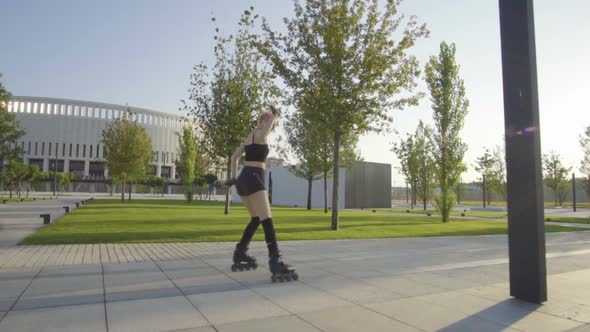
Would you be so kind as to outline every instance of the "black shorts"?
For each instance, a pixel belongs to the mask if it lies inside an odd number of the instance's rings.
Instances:
[[[263,168],[255,167],[245,166],[242,170],[240,174],[237,179],[236,186],[237,191],[238,195],[243,196],[248,196],[259,191],[266,190],[265,183],[265,171]]]

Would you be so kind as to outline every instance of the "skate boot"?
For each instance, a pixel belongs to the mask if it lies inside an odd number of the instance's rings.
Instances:
[[[233,259],[234,264],[232,264],[231,269],[233,272],[253,269],[257,269],[258,265],[255,258],[247,254],[248,247],[244,248],[238,244],[234,252]]]
[[[277,281],[281,282],[285,281],[286,282],[293,280],[295,281],[298,280],[298,275],[293,267],[283,262],[281,256],[272,257],[269,261],[269,268],[272,274],[271,279],[273,283]]]

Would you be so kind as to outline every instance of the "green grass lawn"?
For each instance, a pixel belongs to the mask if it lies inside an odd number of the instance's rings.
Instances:
[[[123,204],[114,200],[94,200],[23,240],[21,244],[127,243],[140,242],[194,242],[217,241],[238,241],[246,224],[249,220],[245,207],[238,205],[232,206],[230,215],[224,215],[222,203],[198,202],[190,204],[180,201],[168,201],[138,200]],[[273,207],[273,213],[279,240],[388,238],[393,237],[440,236],[503,234],[507,232],[506,223],[481,221],[455,220],[443,225],[437,217],[342,211],[340,215],[340,231],[330,231],[330,216],[325,214],[320,210],[307,211],[301,208]],[[551,225],[546,227],[547,232],[582,230],[574,228]],[[264,240],[263,233],[260,229],[253,240]]]
[[[586,218],[568,217],[545,216],[547,222],[560,222],[575,223],[590,224],[590,218]],[[551,220],[547,220],[548,217]]]
[[[483,205],[481,200],[477,201],[461,201],[461,205],[469,205],[467,206],[474,205],[479,206]],[[504,201],[492,201],[491,207],[492,206],[506,206],[508,202]],[[582,208],[590,208],[590,202],[577,202],[577,207]],[[551,208],[556,206],[555,203],[551,202],[544,202],[545,209],[546,208]],[[565,207],[571,208],[573,205],[573,203],[569,201],[565,202],[563,202],[562,206]]]

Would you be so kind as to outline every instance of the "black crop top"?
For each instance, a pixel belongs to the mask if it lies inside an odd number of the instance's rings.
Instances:
[[[268,144],[258,144],[254,143],[254,134],[253,132],[252,144],[247,145],[243,148],[245,148],[245,161],[265,162],[267,157],[269,153],[269,149]]]

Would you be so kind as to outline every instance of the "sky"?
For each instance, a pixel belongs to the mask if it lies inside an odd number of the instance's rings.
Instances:
[[[275,30],[283,30],[282,17],[292,17],[293,0],[226,0],[208,1],[174,0],[81,1],[75,0],[0,0],[0,29],[3,33],[0,49],[0,71],[3,85],[15,95],[63,98],[122,104],[179,114],[180,100],[188,97],[189,80],[193,66],[202,62],[213,65],[214,26],[210,18],[214,16],[221,31],[226,34],[235,33],[240,14],[251,5],[257,13],[267,18]],[[407,16],[416,15],[431,31],[430,38],[420,40],[410,53],[416,56],[423,67],[430,57],[437,54],[442,41],[456,43],[460,76],[464,79],[470,106],[461,135],[469,147],[464,160],[469,169],[463,176],[464,181],[474,181],[478,176],[473,167],[476,158],[484,153],[484,149],[502,145],[504,129],[498,0],[404,0],[399,11]],[[590,0],[535,0],[535,15],[542,153],[554,151],[561,155],[565,164],[577,172],[583,156],[577,138],[590,123],[590,60]],[[425,97],[417,107],[394,112],[394,127],[399,134],[367,134],[361,138],[358,147],[366,161],[392,164],[392,185],[403,186],[404,180],[397,170],[399,163],[391,149],[392,143],[415,129],[419,120],[432,124],[432,110],[429,98]],[[422,77],[419,90],[428,93]]]

